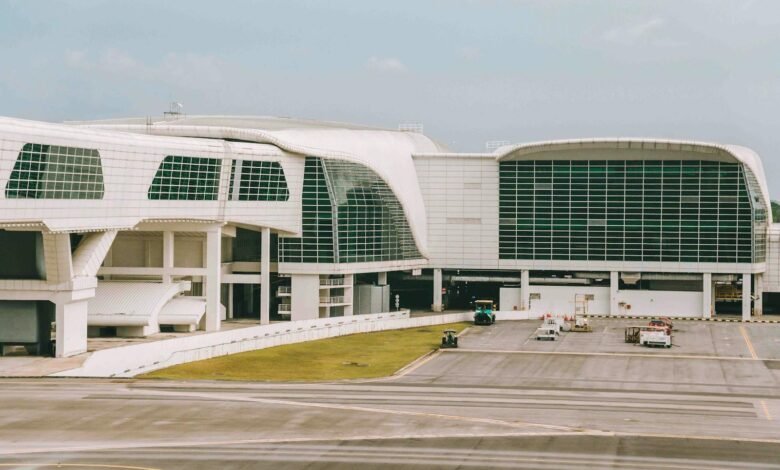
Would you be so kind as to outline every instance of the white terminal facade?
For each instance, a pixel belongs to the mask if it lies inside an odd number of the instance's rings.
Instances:
[[[145,336],[161,331],[220,330],[223,319],[254,318],[262,323],[388,311],[399,294],[402,306],[442,309],[467,307],[477,297],[494,298],[502,311],[529,311],[534,314],[664,315],[707,318],[719,313],[738,313],[745,319],[762,315],[766,299],[780,290],[780,229],[772,225],[769,194],[760,158],[748,148],[704,142],[618,138],[559,141],[503,146],[489,153],[453,153],[420,133],[278,118],[169,115],[157,120],[149,118],[55,124],[0,117],[0,344],[25,343],[25,326],[55,321],[57,357],[84,353],[89,335]]]

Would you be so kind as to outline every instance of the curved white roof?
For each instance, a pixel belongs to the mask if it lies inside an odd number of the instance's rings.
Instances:
[[[727,156],[744,165],[751,170],[759,183],[766,208],[768,220],[771,224],[771,215],[770,200],[765,173],[760,157],[751,149],[741,146],[689,140],[684,140],[649,138],[591,138],[585,139],[553,140],[519,144],[501,147],[494,152],[498,161],[504,161],[522,158],[524,156],[541,152],[584,149],[624,149],[673,151],[714,154],[719,153]]]
[[[147,125],[135,123],[127,124],[114,122],[107,124],[83,123],[87,127],[100,129],[170,136],[236,140],[274,145],[286,151],[302,155],[351,161],[368,167],[378,174],[388,185],[400,202],[421,255],[428,258],[427,241],[427,220],[421,191],[412,157],[412,153],[431,153],[444,151],[440,145],[422,134],[387,130],[335,127],[331,124],[324,125],[302,124],[295,120],[284,121],[287,126],[273,126],[269,129],[251,127],[264,124],[266,118],[196,117],[172,121],[162,121]],[[234,127],[237,121],[242,123],[243,127]]]

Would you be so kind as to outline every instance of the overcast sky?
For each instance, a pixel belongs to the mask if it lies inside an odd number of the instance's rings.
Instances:
[[[158,115],[174,100],[182,102],[186,113],[274,115],[344,121],[395,128],[399,122],[422,122],[428,135],[459,151],[482,151],[487,140],[527,141],[594,136],[642,136],[698,139],[749,146],[762,154],[773,198],[780,198],[780,124],[780,0],[454,1],[360,1],[114,1],[92,0],[64,1],[0,0],[0,115],[53,121]]]

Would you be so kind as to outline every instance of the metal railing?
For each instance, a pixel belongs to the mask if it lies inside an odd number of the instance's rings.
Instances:
[[[278,307],[278,313],[281,314],[290,314],[291,312],[291,304],[279,304]]]
[[[279,286],[277,291],[277,295],[282,294],[290,294],[291,292],[291,287],[289,286]]]
[[[346,281],[342,278],[337,278],[333,279],[320,279],[320,285],[323,286],[343,286],[345,282]]]
[[[320,304],[322,305],[326,305],[337,304],[346,303],[345,297],[343,296],[332,296],[330,297],[320,297]]]

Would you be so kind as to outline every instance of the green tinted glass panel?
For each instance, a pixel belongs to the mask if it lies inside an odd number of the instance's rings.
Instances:
[[[217,200],[219,188],[219,178],[221,167],[221,159],[211,158],[183,156],[166,156],[160,165],[148,191],[148,200]]]
[[[103,199],[104,183],[100,156],[97,150],[80,148],[27,143],[19,154],[6,187],[6,198],[35,199]]]
[[[334,262],[345,263],[416,259],[421,258],[399,201],[384,181],[367,167],[350,162],[309,157],[306,161],[303,196],[303,238],[280,238],[281,262]]]
[[[501,259],[530,260],[589,260],[746,263],[765,261],[766,210],[757,180],[739,164],[707,161],[598,160],[580,161],[531,161],[501,162],[499,190],[499,255]]]
[[[279,162],[267,161],[233,160],[232,164],[230,186],[230,191],[233,200],[248,201],[287,201],[289,197],[289,192],[283,169]],[[234,194],[233,188],[238,182],[238,193]]]

